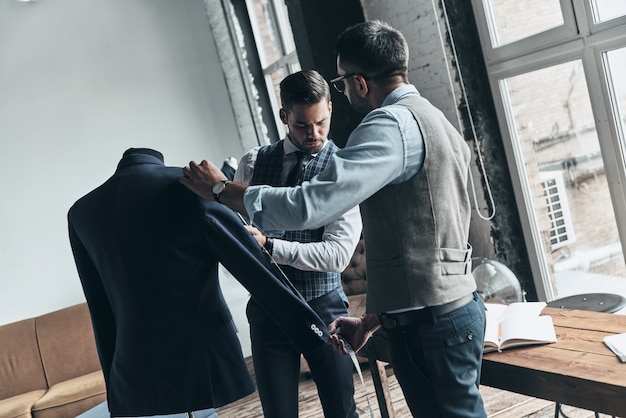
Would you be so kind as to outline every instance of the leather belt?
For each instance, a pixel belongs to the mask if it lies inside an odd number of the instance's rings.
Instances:
[[[474,293],[472,293],[453,301],[445,304],[417,309],[404,312],[389,314],[391,313],[383,313],[379,315],[379,317],[381,324],[384,329],[392,329],[410,326],[418,323],[431,322],[433,318],[447,314],[467,305],[474,297]]]

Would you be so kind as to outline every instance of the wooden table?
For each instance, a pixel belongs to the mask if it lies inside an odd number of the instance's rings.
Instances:
[[[626,316],[624,315],[545,307],[541,314],[552,316],[557,336],[557,342],[552,344],[517,348],[486,354],[483,360],[481,384],[534,397],[541,398],[576,407],[618,416],[626,416],[626,363],[621,363],[602,341],[605,336],[613,334],[626,332]]]

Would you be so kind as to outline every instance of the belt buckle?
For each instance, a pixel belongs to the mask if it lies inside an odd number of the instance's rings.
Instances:
[[[396,319],[396,318],[391,315],[384,313],[380,315],[381,323],[384,329],[393,329],[398,327],[398,323]]]

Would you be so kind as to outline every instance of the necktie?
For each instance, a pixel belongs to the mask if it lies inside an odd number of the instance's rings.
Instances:
[[[290,170],[286,179],[285,186],[292,186],[296,185],[299,178],[302,172],[304,157],[305,153],[301,151],[297,151],[293,153],[297,158],[296,163],[291,170]]]

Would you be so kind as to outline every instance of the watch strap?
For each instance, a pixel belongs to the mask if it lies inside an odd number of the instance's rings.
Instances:
[[[226,180],[222,180],[222,181],[218,182],[223,184],[223,186],[220,192],[218,193],[213,192],[213,196],[216,202],[221,203],[220,198],[221,193],[225,190],[226,186],[232,181]]]

